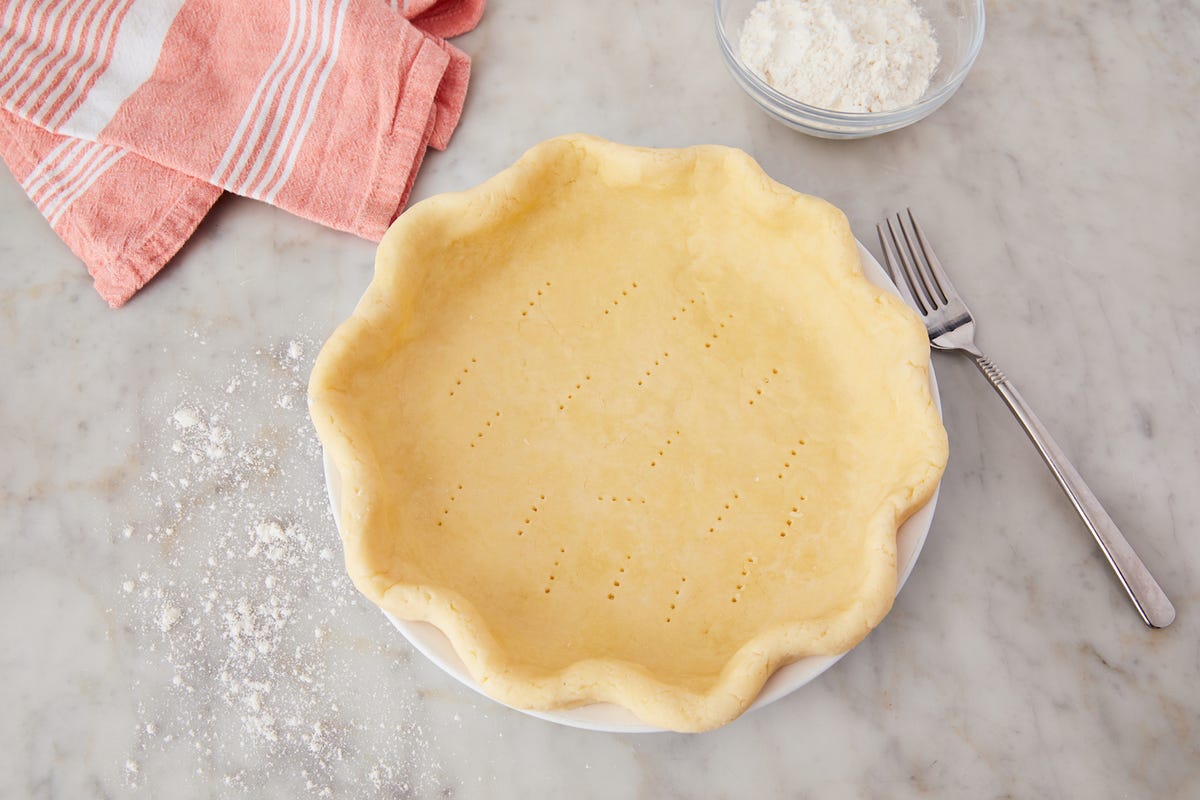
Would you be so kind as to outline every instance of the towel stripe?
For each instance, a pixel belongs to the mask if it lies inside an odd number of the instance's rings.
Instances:
[[[33,52],[42,32],[41,27],[42,19],[46,11],[54,5],[54,1],[40,4],[32,0],[25,0],[22,18],[8,33],[8,40],[0,54],[3,65],[0,75],[7,76],[11,74],[19,75],[21,67]]]
[[[290,114],[280,142],[269,165],[250,194],[271,202],[280,188],[291,175],[300,150],[310,128],[327,79],[339,52],[342,26],[347,8],[347,0],[329,0],[323,19],[323,30],[320,54],[310,62]],[[331,25],[335,1],[337,5],[337,14]]]
[[[106,68],[112,53],[113,33],[123,20],[134,0],[120,0],[107,14],[98,40],[89,36],[89,44],[94,44],[88,51],[87,66],[73,74],[65,73],[60,83],[62,87],[73,86],[71,92],[48,104],[34,121],[56,131],[90,88],[97,75]]]
[[[8,100],[12,100],[11,89],[27,75],[35,63],[39,63],[49,48],[51,39],[56,31],[57,21],[66,4],[60,0],[51,0],[39,7],[38,12],[41,16],[32,22],[28,29],[22,32],[16,49],[4,70],[0,71],[0,95]]]
[[[281,73],[273,76],[268,84],[269,69],[260,82],[262,97],[256,97],[248,107],[238,131],[214,174],[214,181],[239,194],[259,198],[273,197],[290,176],[298,157],[298,151],[311,126],[315,110],[340,46],[341,32],[349,0],[294,0],[292,8],[297,18],[296,34],[279,52],[287,51]]]
[[[58,75],[65,43],[72,33],[77,33],[79,25],[84,16],[83,11],[89,0],[70,0],[69,5],[64,9],[53,45],[45,48],[38,60],[33,64],[22,81],[14,89],[12,97],[18,114],[26,117],[37,108],[36,100],[48,88],[53,85]]]
[[[76,148],[82,147],[85,143],[76,139],[66,138],[45,155],[42,159],[21,183],[23,188],[31,199],[35,198],[41,187],[54,177],[57,171],[62,169],[72,156]],[[70,149],[71,153],[64,153]]]
[[[241,193],[257,198],[261,190],[263,170],[268,169],[268,158],[272,170],[277,166],[282,146],[286,144],[301,95],[306,91],[312,76],[313,65],[328,45],[329,17],[332,7],[332,0],[315,0],[312,16],[317,23],[313,27],[301,62],[291,74],[283,97],[276,113],[272,115],[272,123],[266,140],[270,144],[259,149],[259,157],[250,171],[241,180]]]
[[[306,22],[305,13],[306,7],[301,5],[300,0],[289,0],[289,25],[284,41],[272,62],[262,76],[238,127],[212,177],[210,182],[227,187],[231,177],[243,169],[250,153],[250,142],[258,137],[265,118],[275,98],[284,74],[294,60],[301,36],[301,30]],[[248,132],[252,124],[254,132]],[[236,157],[236,163],[231,164]]]
[[[46,213],[52,227],[56,226],[63,215],[71,206],[95,184],[97,180],[126,155],[128,151],[116,148],[109,148],[102,160],[95,164],[83,177],[72,190],[61,198],[56,208],[48,209]]]
[[[5,46],[0,48],[0,99],[6,109],[44,127],[52,127],[56,122],[48,114],[59,100],[72,90],[68,104],[73,103],[108,56],[108,34],[120,20],[119,5],[130,0],[54,0],[40,4],[35,0],[24,0],[23,5],[5,17]],[[71,49],[63,50],[69,36]]]
[[[267,188],[262,196],[265,201],[273,203],[277,194],[291,176],[298,158],[300,151],[315,118],[325,85],[339,54],[342,28],[348,7],[348,0],[340,0],[337,18],[335,24],[331,49],[327,55],[315,88],[309,98],[307,108],[298,132],[288,137],[289,152],[282,172]]]
[[[65,155],[61,163],[52,165],[45,181],[40,189],[29,196],[46,216],[48,206],[70,185],[82,174],[99,155],[105,146],[80,140],[76,140],[78,146],[71,148]]]
[[[80,63],[88,60],[90,49],[94,44],[95,36],[107,14],[115,7],[120,0],[87,0],[79,22],[72,34],[70,46],[59,60],[54,69],[53,79],[35,98],[32,105],[35,110],[31,116],[40,124],[45,124],[47,115],[53,111],[59,101],[71,88],[70,75]]]
[[[150,78],[157,64],[171,26],[184,4],[184,0],[134,0],[117,32],[110,59],[87,93],[86,100],[63,125],[64,132],[95,139],[114,117],[120,105]]]
[[[4,22],[5,30],[11,32],[0,44],[0,64],[9,65],[14,54],[26,41],[30,15],[34,8],[33,0],[12,1],[6,10]]]
[[[244,154],[254,160],[249,166],[232,176],[230,188],[240,194],[246,195],[248,186],[269,158],[278,139],[284,113],[292,101],[301,72],[318,49],[318,41],[321,33],[319,0],[308,0],[305,5],[308,24],[302,48],[297,48],[295,61],[286,67],[287,79],[264,121],[269,123],[264,133],[261,127],[251,149]]]
[[[31,99],[35,108],[44,95],[56,86],[58,77],[66,66],[78,60],[84,31],[91,21],[96,11],[96,6],[102,4],[106,0],[72,0],[73,8],[69,22],[63,32],[65,39],[61,44],[56,44],[51,53],[52,57],[45,71],[46,75],[52,79],[49,85],[39,89]],[[13,102],[6,104],[16,113],[20,112],[15,101],[19,99],[14,93]],[[45,76],[38,84],[45,82]]]
[[[69,207],[93,185],[95,181],[123,157],[128,152],[118,147],[69,138],[62,141],[48,152],[22,182],[22,186],[53,227]]]
[[[6,6],[2,24],[5,30],[12,30],[14,27],[13,23],[16,11],[19,6],[18,2],[9,2]],[[9,42],[0,43],[0,58],[3,58],[3,51],[8,50]]]

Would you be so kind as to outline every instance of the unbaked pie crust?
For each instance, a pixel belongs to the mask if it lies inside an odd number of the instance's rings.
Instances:
[[[649,724],[684,731],[712,729],[745,711],[773,670],[804,656],[841,653],[856,644],[888,613],[896,589],[896,528],[931,497],[945,464],[948,444],[928,386],[929,347],[923,327],[902,303],[864,278],[848,222],[836,207],[776,184],[744,152],[712,145],[665,151],[625,147],[584,135],[540,143],[510,168],[475,189],[418,202],[398,219],[379,246],[374,280],[361,303],[320,352],[309,389],[313,420],[342,480],[341,521],[347,570],[364,595],[400,619],[429,621],[444,632],[476,681],[492,696],[517,708],[552,709],[602,701],[621,704]]]

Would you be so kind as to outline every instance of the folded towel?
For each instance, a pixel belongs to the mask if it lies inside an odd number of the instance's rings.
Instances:
[[[442,39],[472,29],[483,11],[482,0],[76,0],[8,0],[0,20],[0,154],[56,232],[88,266],[100,294],[115,308],[148,281],[183,244],[223,189],[262,200],[331,227],[377,240],[404,206],[426,147],[445,148],[461,112],[469,75],[469,58]]]

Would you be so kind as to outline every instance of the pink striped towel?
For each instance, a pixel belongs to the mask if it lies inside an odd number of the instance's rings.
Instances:
[[[0,0],[0,155],[60,238],[85,262],[99,292],[114,308],[123,304],[178,251],[223,190],[262,200],[325,225],[377,240],[403,208],[427,146],[444,149],[461,113],[470,70],[468,56],[443,40],[474,28],[486,0]]]

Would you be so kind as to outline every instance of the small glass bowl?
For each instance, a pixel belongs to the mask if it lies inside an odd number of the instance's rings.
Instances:
[[[743,24],[757,0],[713,0],[717,35],[725,62],[740,87],[773,118],[803,133],[825,138],[844,139],[869,137],[901,128],[923,119],[945,103],[960,86],[979,53],[984,36],[985,17],[983,0],[918,0],[921,11],[932,25],[939,52],[939,64],[923,97],[914,104],[888,111],[860,113],[836,111],[805,104],[786,95],[769,85],[745,65],[740,56],[738,42]]]

